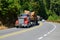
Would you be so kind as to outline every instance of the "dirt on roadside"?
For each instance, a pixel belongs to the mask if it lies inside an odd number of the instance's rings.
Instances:
[[[49,22],[60,23],[60,20],[55,21],[51,21],[47,20]]]
[[[0,26],[0,30],[8,29],[9,28],[2,25]]]
[[[8,29],[8,27],[4,26],[0,20],[0,30]]]

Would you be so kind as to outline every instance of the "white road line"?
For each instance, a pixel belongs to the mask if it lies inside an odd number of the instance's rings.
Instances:
[[[44,36],[37,38],[40,40],[45,37],[56,29],[56,25],[54,25],[54,24],[49,22],[49,24],[53,25],[54,28],[46,34],[42,35]],[[46,23],[48,23],[47,21]]]
[[[50,32],[46,33],[49,34],[50,34]]]
[[[44,37],[39,37],[41,38],[37,38],[40,40]]]
[[[54,26],[54,27],[49,33],[53,32],[56,28],[56,25],[49,23],[50,24]]]
[[[47,34],[44,34],[44,36],[47,36]]]

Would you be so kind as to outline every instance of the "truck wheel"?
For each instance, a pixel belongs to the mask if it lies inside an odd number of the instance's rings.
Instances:
[[[17,28],[19,28],[19,26],[17,25],[14,26]]]
[[[31,24],[30,22],[27,26],[28,29],[31,25]]]

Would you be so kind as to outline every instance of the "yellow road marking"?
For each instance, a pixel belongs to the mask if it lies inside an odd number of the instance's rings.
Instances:
[[[42,27],[42,21],[39,26],[36,26],[28,29],[24,29],[24,30],[11,33],[4,35],[0,36],[0,39],[4,38],[15,35],[20,34],[25,32],[30,31],[34,29],[39,28],[41,25]]]

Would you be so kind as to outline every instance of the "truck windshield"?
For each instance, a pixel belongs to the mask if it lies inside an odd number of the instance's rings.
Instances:
[[[30,16],[26,14],[25,14],[21,14],[21,16]]]

